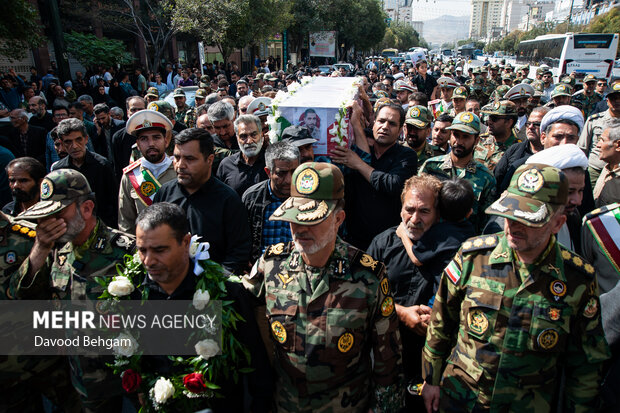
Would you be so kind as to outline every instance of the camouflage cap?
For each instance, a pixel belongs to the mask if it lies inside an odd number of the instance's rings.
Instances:
[[[425,128],[429,126],[433,119],[431,112],[427,107],[419,105],[415,106],[409,107],[406,115],[405,122],[407,124],[412,125],[418,128]]]
[[[381,106],[387,103],[390,103],[391,101],[386,92],[382,91],[377,91],[375,94],[378,98],[374,104],[373,109],[376,112],[377,109]],[[381,94],[378,93],[381,92]]]
[[[480,69],[480,73],[488,73],[488,67],[485,65],[483,65]]]
[[[321,223],[332,213],[340,199],[344,199],[344,177],[339,168],[332,164],[320,162],[307,162],[297,167],[293,174],[291,184],[291,196],[275,210],[269,219],[273,220],[286,221],[302,225],[315,225]]]
[[[470,134],[480,134],[480,120],[478,116],[473,113],[465,111],[467,112],[462,112],[457,115],[450,126],[445,129],[450,130],[458,130]]]
[[[501,77],[502,80],[512,80],[512,76],[510,74],[506,73],[504,73]]]
[[[206,99],[206,98],[208,94],[206,90],[202,89],[197,89],[195,93],[195,98],[197,98]]]
[[[85,195],[95,197],[85,176],[76,170],[70,169],[61,169],[48,173],[42,181],[40,187],[40,201],[17,216],[18,218],[27,219],[38,219],[50,216],[62,210],[71,204],[79,197]]]
[[[553,214],[567,202],[568,196],[568,180],[561,170],[554,167],[542,164],[529,164],[520,166],[515,172],[508,188],[499,199],[486,209],[487,214],[503,216],[508,219],[514,220],[530,227],[541,227],[548,223]]]
[[[556,85],[551,93],[551,98],[553,98],[559,96],[572,96],[572,92],[570,86],[566,84],[562,83],[560,83]]]
[[[263,80],[265,75],[265,74],[261,72],[262,73],[258,73],[255,78],[256,79],[258,79]]]
[[[508,100],[500,100],[502,101],[497,101],[492,104],[490,109],[481,112],[488,115],[493,115],[505,117],[517,117],[517,109],[516,105],[512,102]]]
[[[186,96],[185,92],[182,88],[178,88],[174,90],[173,95],[174,98],[179,97],[184,97]]]
[[[534,97],[542,97],[544,94],[544,86],[543,82],[539,80],[535,80],[532,84],[532,86],[534,90]]]
[[[494,64],[490,65],[490,70],[498,70],[500,69],[498,64]]]
[[[150,87],[149,89],[148,87],[145,97],[150,97],[150,96],[158,98],[159,96],[159,92],[157,88],[155,87]]]
[[[520,65],[517,70],[520,71],[525,70],[529,71],[530,70],[530,66],[528,65]]]
[[[482,90],[484,86],[484,78],[483,78],[480,76],[476,76],[473,83],[472,88],[474,90]]]
[[[480,67],[475,67],[472,72],[474,75],[479,74],[480,74]]]
[[[542,75],[545,70],[545,68],[544,67],[540,67],[536,69],[536,74],[538,75]]]
[[[560,82],[566,84],[571,85],[569,86],[574,87],[576,82],[575,83],[575,78],[568,75],[566,75],[561,78]]]
[[[501,85],[497,87],[493,93],[495,100],[502,100],[505,93],[509,91],[507,90],[510,90],[510,86],[508,85]]]
[[[598,80],[595,75],[589,74],[584,77],[583,83],[596,82]]]
[[[452,99],[457,99],[461,98],[463,99],[467,99],[469,94],[466,87],[461,86],[459,86],[455,88],[452,96]]]
[[[620,81],[615,81],[610,87],[607,96],[614,94],[620,93]]]
[[[173,120],[175,117],[175,109],[167,101],[163,100],[158,100],[148,104],[147,109],[162,113],[170,120]]]

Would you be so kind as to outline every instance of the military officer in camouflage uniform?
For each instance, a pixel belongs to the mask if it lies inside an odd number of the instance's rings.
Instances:
[[[582,110],[584,114],[584,119],[587,119],[594,110],[597,104],[603,100],[603,96],[595,91],[597,80],[598,79],[592,74],[585,76],[583,83],[583,89],[573,94],[572,99],[572,104]]]
[[[455,117],[457,114],[465,111],[466,101],[469,96],[468,88],[463,86],[459,86],[454,89],[452,96],[453,107],[449,112],[449,116]]]
[[[433,308],[423,355],[424,398],[429,412],[431,407],[444,412],[555,412],[560,394],[558,385],[563,371],[566,379],[562,395],[563,411],[595,412],[597,407],[602,364],[610,355],[602,328],[595,269],[581,258],[558,243],[554,237],[566,220],[563,210],[568,194],[568,180],[560,170],[546,165],[532,164],[518,167],[507,190],[486,212],[505,217],[504,233],[473,238],[465,242],[450,264],[444,270]]]
[[[119,200],[118,228],[122,231],[133,234],[135,233],[135,221],[139,213],[152,203],[155,195],[161,186],[165,183],[176,178],[177,174],[174,170],[171,157],[166,154],[166,149],[169,145],[172,137],[172,123],[161,113],[150,110],[146,110],[135,113],[127,120],[126,131],[135,137],[137,147],[143,156],[123,169],[123,174],[120,185]]]
[[[278,412],[368,412],[370,408],[378,412],[398,412],[403,405],[404,395],[401,373],[401,345],[394,303],[384,265],[372,257],[342,241],[337,235],[338,228],[344,220],[344,177],[335,165],[324,163],[304,163],[294,171],[291,186],[291,195],[273,214],[270,219],[290,221],[293,243],[271,245],[243,281],[248,290],[266,302],[268,319],[275,348],[276,389],[275,400]]]
[[[18,218],[39,220],[34,238],[35,242],[28,257],[11,277],[9,295],[18,298],[38,299],[97,300],[103,288],[95,281],[94,277],[109,277],[117,275],[116,264],[122,262],[124,256],[134,252],[134,240],[132,236],[107,227],[95,214],[95,199],[87,180],[79,171],[63,169],[47,174],[41,184],[40,202],[21,213]],[[104,363],[112,360],[90,357],[71,357],[72,381],[82,399],[86,412],[99,412],[120,411],[121,390]]]
[[[196,90],[195,95],[195,106],[190,108],[186,113],[182,122],[189,128],[196,127],[197,115],[197,108],[204,103],[208,94],[206,90],[201,88]]]
[[[521,142],[514,130],[514,126],[517,118],[516,105],[508,100],[503,100],[493,103],[491,108],[482,111],[487,117],[487,121],[489,128],[488,132],[480,135],[480,140],[476,146],[474,153],[474,158],[486,166],[492,173],[495,167],[508,148],[514,144]]]
[[[564,83],[559,83],[555,85],[554,89],[551,93],[551,101],[546,104],[545,106],[550,108],[554,108],[559,106],[571,104],[572,88],[568,85]]]
[[[65,412],[78,412],[82,409],[79,398],[71,383],[67,364],[65,358],[48,356],[5,356],[0,359],[0,411],[28,413],[39,413],[43,408],[39,393],[44,395],[57,406],[62,407]],[[27,257],[33,246],[36,235],[36,225],[28,221],[16,220],[0,211],[0,299],[13,299],[8,293],[11,273],[16,270]]]
[[[416,152],[418,160],[418,165],[420,165],[430,158],[437,155],[439,151],[438,148],[432,146],[427,140],[431,133],[431,123],[433,118],[429,109],[423,106],[410,106],[405,118],[405,130],[404,128],[405,139],[403,145],[408,147]]]
[[[476,76],[471,85],[470,90],[470,97],[477,99],[480,103],[482,107],[487,104],[489,100],[490,93],[488,89],[485,85],[484,79],[480,76]]]
[[[589,165],[588,170],[593,188],[595,187],[597,179],[606,163],[600,160],[600,150],[597,144],[600,139],[605,129],[620,127],[620,81],[615,81],[611,86],[607,98],[608,109],[604,112],[598,113],[588,118],[584,126],[579,139],[578,145],[586,154],[589,158]]]
[[[450,144],[451,152],[445,155],[438,156],[428,159],[418,171],[418,175],[425,173],[435,176],[442,180],[457,178],[465,179],[472,185],[475,197],[472,214],[469,218],[479,234],[485,226],[486,218],[483,212],[494,200],[496,182],[492,173],[481,163],[473,158],[474,149],[479,140],[480,128],[480,120],[476,115],[470,112],[463,112],[456,117],[447,129],[451,131]]]
[[[175,101],[176,107],[175,121],[178,122],[183,123],[186,115],[192,108],[186,103],[186,96],[185,92],[182,88],[178,88],[174,90],[173,95]]]

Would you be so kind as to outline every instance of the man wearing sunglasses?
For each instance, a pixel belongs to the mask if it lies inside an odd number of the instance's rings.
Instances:
[[[517,107],[512,101],[504,100],[493,103],[490,109],[481,111],[488,116],[488,125],[489,129],[488,133],[481,134],[479,143],[476,146],[474,153],[474,158],[482,163],[492,172],[499,161],[509,147],[522,141],[516,135],[513,129],[517,119]]]

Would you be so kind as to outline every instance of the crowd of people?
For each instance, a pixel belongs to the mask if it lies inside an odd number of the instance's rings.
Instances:
[[[191,252],[190,234],[209,244],[209,256],[229,278],[225,293],[242,316],[235,335],[250,350],[249,367],[238,380],[221,383],[221,398],[195,397],[186,383],[187,397],[215,411],[290,412],[411,412],[564,411],[612,412],[618,410],[620,323],[620,81],[567,75],[554,84],[551,69],[543,66],[530,78],[529,67],[497,64],[465,68],[462,61],[425,61],[395,66],[372,57],[350,72],[344,67],[326,74],[302,64],[285,71],[272,71],[261,61],[252,73],[241,74],[237,65],[206,64],[205,70],[169,64],[156,74],[105,69],[61,83],[52,70],[40,79],[34,68],[28,80],[11,70],[0,79],[0,117],[8,117],[11,125],[0,129],[1,191],[0,252],[3,256],[1,290],[4,299],[98,300],[103,288],[94,277],[114,277],[127,254],[139,256],[149,299],[192,300],[203,275]],[[39,412],[43,401],[65,411],[112,412],[133,406],[178,411],[178,398],[161,401],[145,388],[128,392],[124,378],[113,375],[105,357],[64,357],[26,358],[10,356],[3,361],[2,410]],[[322,138],[309,108],[306,123],[285,128],[278,143],[270,141],[268,119],[273,97],[304,76],[358,76],[359,94],[347,109],[351,133],[349,145],[333,147],[329,156],[314,156],[313,146]],[[170,374],[170,363],[148,363],[154,374]],[[197,86],[191,106],[187,86]],[[175,104],[162,99],[171,93]]]

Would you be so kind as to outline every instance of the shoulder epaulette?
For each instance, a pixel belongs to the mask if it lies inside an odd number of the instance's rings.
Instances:
[[[490,136],[490,132],[487,131],[488,132],[481,133],[479,136],[481,137],[479,138],[488,137]]]
[[[352,267],[357,267],[374,273],[378,278],[384,269],[384,263],[380,261],[375,259],[370,255],[361,250],[355,249],[355,253],[354,253],[350,263]]]
[[[600,112],[595,114],[594,114],[589,117],[588,120],[592,120],[600,118],[604,116],[605,114],[605,112]]]
[[[572,267],[586,274],[590,277],[594,277],[595,273],[594,267],[583,258],[578,255],[572,251],[560,246],[561,256],[565,264],[567,264]]]
[[[597,216],[613,210],[617,208],[620,208],[620,203],[613,203],[596,209],[585,215],[584,219],[583,217],[583,222],[587,221]]]
[[[125,174],[130,171],[141,165],[141,159],[143,158],[140,158],[127,166],[124,168],[123,169],[123,174]]]
[[[276,257],[284,257],[289,255],[291,251],[291,247],[292,243],[290,242],[288,243],[280,243],[271,245],[265,249],[264,256],[265,259],[268,259]]]
[[[25,237],[28,237],[34,239],[36,236],[36,224],[23,220],[18,221],[13,221],[11,224],[10,229],[12,233],[19,234]]]
[[[486,249],[494,248],[498,243],[498,239],[496,235],[487,235],[485,236],[480,236],[471,238],[466,241],[462,244],[462,252],[467,253],[479,250]]]

